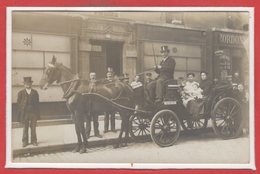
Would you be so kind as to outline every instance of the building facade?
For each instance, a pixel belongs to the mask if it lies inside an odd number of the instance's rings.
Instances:
[[[187,16],[181,13],[170,16],[165,13],[148,13],[144,16],[142,13],[110,12],[67,13],[57,12],[42,13],[30,12],[13,12],[12,35],[12,90],[13,116],[13,121],[17,121],[16,114],[16,107],[17,93],[23,86],[23,76],[32,76],[34,88],[38,90],[40,96],[42,119],[65,118],[70,118],[69,113],[66,107],[62,91],[58,84],[51,86],[47,91],[39,90],[39,82],[46,64],[51,61],[52,56],[55,56],[59,62],[71,69],[75,74],[78,73],[81,78],[88,79],[89,73],[95,71],[98,78],[104,78],[108,67],[112,67],[117,75],[128,73],[133,80],[134,75],[149,69],[160,62],[160,47],[167,44],[170,49],[170,55],[174,57],[176,61],[176,65],[175,78],[181,77],[185,77],[187,72],[195,72],[197,80],[199,77],[199,72],[205,70],[209,72],[212,77],[216,76],[221,77],[220,66],[220,62],[215,62],[220,58],[216,58],[215,52],[221,50],[234,61],[230,61],[232,69],[225,71],[230,74],[234,72],[236,67],[241,66],[245,58],[241,52],[240,35],[246,35],[242,32],[236,32],[214,31],[202,27],[192,28]],[[168,21],[181,21],[176,25]],[[230,37],[235,39],[227,39]]]

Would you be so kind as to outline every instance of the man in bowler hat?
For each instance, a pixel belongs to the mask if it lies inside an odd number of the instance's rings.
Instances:
[[[20,120],[23,124],[23,138],[22,136],[23,147],[25,147],[29,144],[28,141],[29,137],[28,134],[29,126],[31,129],[31,141],[32,145],[37,146],[38,144],[37,145],[36,127],[37,121],[40,117],[39,108],[39,95],[37,91],[33,89],[32,90],[32,85],[33,81],[32,81],[31,77],[24,77],[24,86],[25,88],[18,93],[17,106],[18,104],[18,115]]]
[[[155,66],[155,72],[160,75],[157,77],[156,84],[156,91],[155,95],[156,99],[156,103],[161,103],[163,99],[163,84],[166,80],[173,79],[174,77],[174,72],[176,63],[174,58],[170,57],[169,55],[170,49],[169,51],[168,46],[161,46],[161,51],[160,51],[163,57],[162,62],[161,60],[160,64]]]
[[[115,112],[113,111],[107,111],[109,112],[105,112],[104,121],[104,133],[107,133],[109,130],[109,121],[110,119],[110,124],[111,130],[112,132],[116,132],[115,127]],[[108,68],[107,77],[104,82],[105,83],[110,83],[114,81],[114,74],[113,70],[112,70]]]

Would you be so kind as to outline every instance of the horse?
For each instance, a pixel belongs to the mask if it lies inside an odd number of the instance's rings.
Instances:
[[[74,152],[85,153],[86,151],[88,142],[85,129],[84,122],[85,118],[88,113],[96,113],[107,112],[112,111],[119,112],[121,119],[121,127],[117,142],[114,146],[115,149],[121,146],[126,146],[128,141],[129,135],[129,119],[133,111],[134,110],[130,109],[134,107],[133,96],[133,91],[131,87],[123,81],[116,79],[112,82],[108,82],[103,79],[96,81],[94,89],[90,87],[91,85],[90,80],[83,80],[78,77],[78,75],[73,74],[71,70],[67,67],[57,62],[55,57],[53,57],[52,61],[48,64],[43,73],[42,77],[40,81],[40,89],[46,90],[49,86],[55,82],[59,84],[64,92],[64,96],[63,96],[66,100],[66,104],[73,118],[75,125],[75,129],[78,141],[76,146],[73,151]],[[125,131],[124,143],[121,144],[122,136]]]

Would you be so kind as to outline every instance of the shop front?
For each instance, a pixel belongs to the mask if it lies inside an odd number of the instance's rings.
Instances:
[[[213,49],[212,53],[213,60],[212,58],[213,68],[213,74],[214,78],[216,78],[220,80],[225,80],[230,79],[233,77],[234,73],[238,72],[242,81],[249,76],[248,75],[249,65],[247,52],[245,48],[244,42],[245,42],[247,36],[246,33],[238,31],[234,31],[214,30],[216,31],[212,31],[213,38],[212,45]]]

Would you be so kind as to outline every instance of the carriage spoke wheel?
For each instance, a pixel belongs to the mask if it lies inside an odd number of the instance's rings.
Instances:
[[[145,136],[151,135],[150,134],[150,120],[145,118],[139,117],[141,116],[132,115],[130,118],[130,134],[133,139],[133,140],[138,141],[136,140],[140,140],[140,137]]]
[[[186,120],[181,120],[181,123],[184,130],[193,130],[204,129],[206,128],[208,123],[208,119],[200,119],[192,120],[194,119],[190,119]]]
[[[224,139],[230,139],[238,137],[241,132],[242,126],[242,114],[241,107],[240,103],[236,100],[232,98],[226,97],[228,98],[224,98],[217,102],[213,110],[212,115],[212,120],[213,128],[216,134],[220,137]]]
[[[151,124],[151,135],[152,139],[157,145],[161,147],[165,147],[172,146],[177,140],[179,136],[180,132],[180,124],[179,120],[177,116],[173,111],[169,110],[162,110],[158,112],[157,112],[153,118]]]

